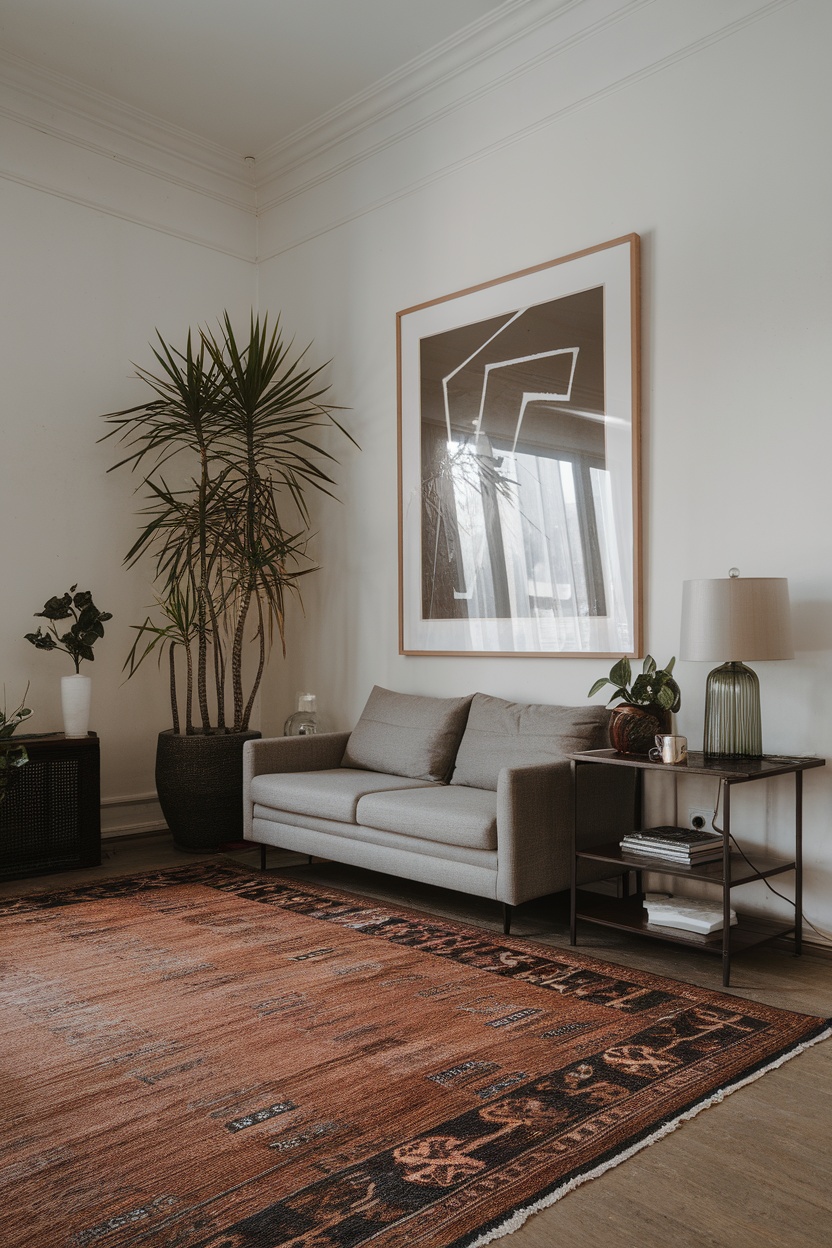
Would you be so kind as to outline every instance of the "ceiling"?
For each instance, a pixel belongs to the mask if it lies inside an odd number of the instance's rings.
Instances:
[[[238,155],[260,155],[419,60],[459,44],[526,0],[0,0],[0,48],[4,55],[22,59],[185,130]]]

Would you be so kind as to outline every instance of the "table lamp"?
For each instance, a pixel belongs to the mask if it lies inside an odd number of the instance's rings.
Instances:
[[[762,742],[759,682],[755,672],[745,665],[744,660],[765,661],[793,658],[787,578],[741,578],[737,569],[731,569],[728,578],[691,580],[683,582],[681,658],[690,661],[725,660],[707,676],[703,753],[713,757],[756,758],[762,756]]]

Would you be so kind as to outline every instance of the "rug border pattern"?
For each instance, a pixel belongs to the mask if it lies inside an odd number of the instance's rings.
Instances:
[[[591,955],[522,937],[505,936],[497,931],[380,898],[369,897],[334,886],[301,880],[278,871],[261,872],[236,863],[199,862],[187,865],[106,877],[66,887],[45,886],[17,896],[0,897],[0,917],[100,899],[108,894],[121,897],[146,887],[161,888],[184,884],[198,884],[233,892],[240,883],[281,885],[301,894],[306,891],[350,907],[361,906],[422,924],[434,923],[440,928],[506,948],[555,960],[559,956],[577,960],[594,971],[611,976],[631,975],[638,981],[644,979],[677,997],[705,992],[726,1002],[742,1003],[746,998],[599,959]],[[791,1040],[779,1051],[772,1051],[733,1080],[714,1088],[665,1120],[654,1121],[636,1137],[614,1147],[536,1192],[532,1197],[449,1243],[446,1248],[480,1248],[520,1228],[532,1214],[551,1206],[574,1189],[626,1161],[711,1106],[832,1035],[830,1020],[749,1001],[757,1010],[815,1023],[796,1044]],[[264,903],[280,906],[279,897]],[[247,901],[261,901],[241,894]],[[361,925],[345,924],[361,931]]]

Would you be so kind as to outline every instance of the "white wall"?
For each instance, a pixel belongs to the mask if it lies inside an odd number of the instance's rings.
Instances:
[[[643,239],[645,619],[647,647],[661,663],[678,651],[681,585],[685,578],[723,576],[736,564],[745,575],[789,577],[798,651],[795,662],[759,665],[767,751],[832,755],[832,715],[827,694],[832,666],[832,565],[827,503],[831,443],[829,369],[831,168],[827,153],[832,116],[827,54],[832,42],[832,7],[824,0],[769,6],[732,0],[693,6],[661,0],[537,63],[515,73],[516,44],[487,66],[494,90],[479,82],[454,112],[422,99],[400,120],[401,139],[369,142],[291,176],[261,222],[260,307],[282,310],[303,341],[314,338],[317,359],[333,357],[334,398],[352,408],[349,423],[363,450],[342,449],[341,504],[319,503],[314,551],[323,569],[305,585],[305,617],[292,613],[287,662],[273,661],[264,691],[264,726],[278,731],[297,689],[314,689],[331,727],[352,724],[373,683],[435,695],[481,690],[509,698],[580,703],[605,664],[596,660],[417,658],[397,654],[396,410],[395,313],[400,309],[633,231]],[[806,909],[813,920],[832,930],[831,771],[810,773],[806,781]],[[734,826],[749,843],[790,846],[790,780],[745,790],[734,799]],[[678,727],[701,749],[705,665],[679,664],[683,698]],[[678,814],[712,799],[713,787],[687,785]],[[762,909],[782,907],[761,889],[746,897]],[[654,806],[665,818],[671,796],[654,792]]]
[[[152,364],[148,344],[157,328],[177,343],[183,342],[188,329],[217,316],[224,306],[246,318],[256,297],[256,271],[252,263],[58,195],[0,177],[0,217],[5,232],[0,267],[0,429],[0,496],[4,528],[0,556],[3,608],[0,635],[0,676],[9,710],[31,682],[27,702],[34,710],[30,732],[60,731],[59,677],[74,670],[69,657],[36,651],[23,637],[40,622],[32,618],[48,597],[65,592],[73,582],[92,591],[97,605],[114,616],[95,648],[95,661],[83,667],[94,681],[92,725],[101,738],[105,828],[154,822],[156,807],[123,800],[152,792],[156,733],[170,724],[165,679],[152,662],[129,683],[123,683],[121,667],[132,642],[130,625],[141,622],[152,602],[151,585],[143,572],[124,570],[121,560],[137,534],[136,505],[129,473],[106,474],[117,457],[114,444],[96,445],[105,428],[99,414],[142,401],[146,389],[131,377],[131,363]]]
[[[94,100],[65,100],[54,80],[0,81],[0,212],[6,245],[0,260],[2,395],[3,619],[0,670],[10,704],[31,680],[32,732],[58,728],[58,680],[69,660],[36,652],[22,639],[44,599],[76,580],[115,616],[97,650],[93,725],[102,737],[104,800],[117,802],[152,791],[155,735],[168,716],[164,680],[151,670],[124,685],[120,666],[152,593],[147,578],[120,565],[136,527],[128,479],[106,475],[112,452],[96,444],[102,412],[138,400],[128,361],[147,363],[154,326],[173,337],[227,308],[243,317],[258,297],[261,311],[280,312],[316,361],[332,357],[333,400],[346,405],[361,454],[333,436],[343,503],[319,502],[314,552],[323,569],[305,583],[305,615],[290,613],[287,660],[274,656],[263,689],[263,727],[278,732],[298,690],[315,689],[330,727],[349,727],[374,683],[439,695],[481,690],[510,698],[580,703],[606,664],[593,660],[414,658],[397,654],[397,557],[395,312],[403,308],[634,231],[643,237],[645,606],[647,647],[661,662],[678,649],[681,582],[688,577],[724,575],[733,563],[746,574],[789,577],[799,653],[794,663],[760,664],[766,749],[832,756],[832,722],[827,699],[832,661],[832,540],[825,507],[832,435],[828,378],[832,181],[827,53],[832,37],[829,0],[657,0],[651,4],[588,0],[565,6],[534,3],[513,12],[517,27],[501,48],[485,52],[356,125],[339,116],[316,149],[314,138],[262,163],[257,240],[249,173],[230,157],[118,108],[96,117]],[[807,911],[832,930],[832,770],[811,773],[806,784]],[[735,824],[749,842],[789,846],[789,781],[735,798]],[[679,665],[684,698],[678,729],[700,745],[705,667]],[[711,800],[710,787],[687,785],[678,813]],[[144,817],[128,803],[109,816],[115,826]],[[670,792],[653,792],[655,811],[674,818]]]

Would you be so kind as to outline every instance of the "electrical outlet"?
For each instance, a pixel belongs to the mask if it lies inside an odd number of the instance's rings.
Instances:
[[[712,808],[705,808],[695,807],[689,809],[688,816],[688,825],[691,829],[699,831],[712,831],[712,823],[714,816],[714,812]]]

